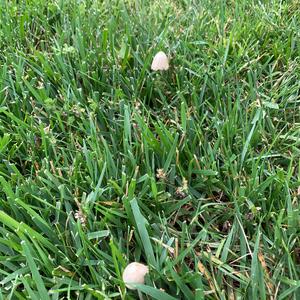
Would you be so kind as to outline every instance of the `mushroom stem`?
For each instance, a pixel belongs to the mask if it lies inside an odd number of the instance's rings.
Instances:
[[[139,300],[144,300],[142,293],[139,289],[138,292]]]

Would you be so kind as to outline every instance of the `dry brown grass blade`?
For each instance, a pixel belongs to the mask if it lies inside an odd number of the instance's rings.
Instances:
[[[270,278],[270,272],[267,265],[263,254],[261,253],[263,252],[259,252],[258,255],[258,259],[265,273],[266,277],[266,284],[269,291],[270,295],[274,295],[275,291],[274,285],[273,284]],[[270,299],[274,299],[274,297],[272,296],[270,296]]]
[[[212,291],[215,293],[215,289],[214,284],[211,277],[209,273],[203,264],[199,261],[198,262],[198,268],[200,272],[207,280]]]

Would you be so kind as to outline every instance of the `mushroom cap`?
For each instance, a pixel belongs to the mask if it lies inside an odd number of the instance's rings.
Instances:
[[[169,60],[166,54],[163,51],[159,51],[154,57],[151,65],[151,69],[154,71],[163,70],[168,70],[169,68]]]
[[[126,285],[129,289],[135,290],[136,288],[130,285],[131,284],[143,284],[145,275],[149,272],[148,266],[145,265],[137,262],[133,262],[129,264],[128,264],[124,270],[122,278]]]

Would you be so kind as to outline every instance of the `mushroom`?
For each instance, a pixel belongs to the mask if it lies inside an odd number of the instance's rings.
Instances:
[[[163,51],[159,51],[154,57],[151,65],[151,69],[154,71],[163,70],[168,70],[169,68],[169,60],[167,56]]]
[[[135,290],[136,288],[130,284],[143,284],[145,275],[149,272],[148,266],[145,265],[137,262],[133,262],[129,264],[128,264],[124,270],[123,275],[122,277],[124,282],[129,289]]]

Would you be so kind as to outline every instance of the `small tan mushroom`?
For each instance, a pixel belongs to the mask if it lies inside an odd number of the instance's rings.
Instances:
[[[169,60],[167,56],[164,52],[160,51],[154,57],[151,65],[151,69],[154,71],[164,70],[168,70],[169,68]]]
[[[133,262],[129,264],[128,264],[124,270],[123,275],[122,277],[124,282],[129,289],[135,290],[136,288],[131,285],[132,284],[144,284],[144,279],[145,275],[149,272],[148,266],[145,265],[137,262]]]

